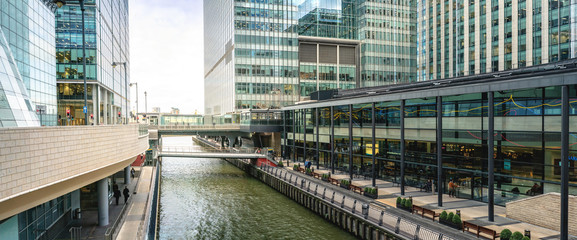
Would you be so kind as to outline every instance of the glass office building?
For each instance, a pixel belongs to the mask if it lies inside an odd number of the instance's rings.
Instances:
[[[128,0],[120,1],[109,0],[103,1],[85,0],[85,8],[86,70],[83,69],[81,11],[78,1],[67,1],[66,5],[57,11],[56,22],[56,66],[58,102],[58,125],[83,125],[87,123],[83,112],[84,100],[84,92],[83,78],[87,77],[88,123],[95,124],[115,124],[124,122],[128,112],[127,101],[129,97],[128,93],[130,73],[128,19]],[[111,64],[115,62],[126,63],[126,65],[121,64],[114,68]]]
[[[414,54],[416,25],[415,16],[411,1],[392,2],[387,1],[331,0],[271,0],[261,1],[239,0],[221,2],[204,1],[205,31],[205,114],[221,114],[246,109],[258,109],[279,108],[307,98],[314,91],[333,89],[347,89],[396,83],[406,83],[415,81],[416,58]]]
[[[566,0],[555,1],[541,0],[507,0],[503,1],[493,0],[477,0],[468,2],[459,0],[439,1],[424,0],[418,1],[420,16],[419,37],[420,49],[417,53],[419,57],[419,80],[427,80],[515,69],[530,66],[561,61],[577,57],[577,51],[575,35],[577,34],[577,3]]]
[[[441,142],[442,174],[442,185],[446,192],[448,182],[452,179],[460,186],[457,197],[486,201],[488,194],[488,134],[493,135],[495,204],[503,205],[507,202],[549,192],[560,192],[561,152],[562,85],[568,84],[569,117],[569,194],[577,195],[577,170],[575,163],[577,152],[577,79],[574,69],[566,78],[560,76],[532,73],[516,78],[508,78],[506,83],[495,78],[486,80],[482,84],[491,86],[494,91],[488,91],[489,87],[481,87],[476,83],[455,85],[445,82],[435,87],[434,91],[424,90],[436,85],[416,85],[403,92],[392,93],[394,88],[368,88],[373,94],[358,94],[354,97],[343,98],[337,97],[330,100],[298,104],[284,108],[284,131],[282,138],[284,157],[301,161],[309,160],[322,167],[347,174],[362,175],[371,179],[374,166],[376,178],[392,182],[400,182],[401,162],[405,163],[405,184],[419,188],[429,179],[438,180],[438,143]],[[494,132],[489,132],[489,120],[494,120]],[[488,115],[492,102],[494,115]],[[568,81],[558,81],[559,79],[573,79]],[[528,88],[528,83],[535,87]]]
[[[22,89],[22,93],[29,97],[27,102],[18,107],[14,104],[10,104],[17,108],[36,112],[37,106],[44,109],[41,117],[42,125],[52,126],[56,125],[57,119],[57,113],[55,63],[55,38],[54,7],[50,1],[33,0],[19,1],[0,0],[0,26],[3,30],[5,38],[7,42],[6,49],[8,49],[7,56],[13,56],[19,73],[19,77],[23,83],[25,88]],[[17,114],[12,117],[22,121],[24,118],[22,114]],[[5,126],[17,126],[7,122]],[[13,77],[18,74],[14,72]],[[7,116],[9,115],[0,114],[2,116]],[[16,125],[23,126],[21,123]],[[31,121],[29,117],[27,121]]]

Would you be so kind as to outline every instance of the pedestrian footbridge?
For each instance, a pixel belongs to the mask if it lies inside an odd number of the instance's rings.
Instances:
[[[226,158],[249,159],[267,159],[275,164],[276,162],[273,157],[268,154],[264,152],[260,152],[258,148],[214,148],[183,146],[173,146],[169,147],[163,147],[158,153],[158,157],[175,157],[198,158]]]

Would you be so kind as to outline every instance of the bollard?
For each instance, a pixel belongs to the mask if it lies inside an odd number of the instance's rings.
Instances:
[[[322,198],[325,199],[326,187],[325,187],[323,191],[323,193]]]
[[[352,209],[352,213],[354,214],[356,210],[355,211],[356,207],[357,200],[355,198]]]
[[[381,214],[379,220],[379,226],[382,226],[383,222],[384,211],[381,211]]]
[[[401,217],[398,217],[398,218],[395,229],[395,233],[398,234],[400,230],[400,227]]]
[[[317,195],[317,193],[318,185],[316,185],[314,194]]]
[[[289,179],[289,183],[292,183],[292,174],[291,174]],[[285,180],[286,178],[286,173],[285,175]]]
[[[345,199],[345,195],[343,195],[341,206],[341,208],[344,208]]]
[[[307,192],[310,192],[310,180],[307,185]]]
[[[303,179],[301,179],[301,188],[305,188],[304,187],[306,181]]]
[[[419,237],[420,225],[417,225],[414,236],[414,240],[419,240]]]
[[[530,237],[528,238],[530,239],[531,238],[531,234],[530,230],[524,230],[524,236]]]
[[[285,182],[286,180],[287,172],[285,172],[284,177]]]
[[[331,203],[334,203],[335,192],[333,190],[332,198],[331,199]]]
[[[363,203],[362,206],[362,214],[366,220],[368,218],[369,210],[369,205],[365,203]]]

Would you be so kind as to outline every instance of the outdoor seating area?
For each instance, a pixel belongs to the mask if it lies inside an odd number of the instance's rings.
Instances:
[[[500,237],[500,235],[497,231],[481,226],[471,223],[472,222],[463,221],[463,231],[464,233],[466,229],[469,232],[476,234],[477,238],[479,238],[481,233],[485,234],[489,236],[489,239],[493,239],[493,240]]]
[[[420,213],[421,217],[425,217],[425,215],[429,215],[434,222],[435,220],[435,218],[440,216],[440,214],[435,212],[434,210],[431,210],[420,206],[414,205],[412,207],[412,213],[415,214],[415,213],[418,214]]]

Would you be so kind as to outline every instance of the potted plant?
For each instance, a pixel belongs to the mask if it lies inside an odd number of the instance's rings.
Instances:
[[[510,240],[512,235],[512,232],[508,229],[503,229],[500,234],[500,238],[503,240]]]
[[[363,196],[364,195],[371,198],[375,199],[378,198],[378,189],[376,188],[368,187],[367,186],[364,190]]]
[[[524,235],[520,232],[517,231],[513,233],[510,239],[511,240],[522,240],[524,236],[522,236]]]
[[[444,211],[440,214],[439,219],[439,221],[442,222],[442,221],[446,221],[448,217],[448,215],[446,211]]]
[[[308,169],[307,167],[306,172],[305,174],[311,176],[312,176],[312,171],[309,167]]]
[[[284,166],[282,161],[279,161],[277,165],[277,167],[282,167],[280,168],[284,167]]]
[[[401,208],[402,198],[401,197],[397,197],[396,204],[396,206],[397,208]]]
[[[293,165],[293,170],[296,171],[300,170],[299,169],[299,166],[296,164]]]
[[[412,210],[412,199],[407,199],[406,203],[405,204],[405,209],[409,211],[410,213]]]
[[[350,189],[350,181],[345,179],[342,179],[340,182],[340,187],[344,188],[348,190]]]
[[[447,213],[448,212],[444,211],[440,214],[439,221],[440,223],[453,228],[460,230],[462,227],[460,216],[455,214],[451,212]]]
[[[327,181],[328,182],[329,175],[327,174],[322,174],[321,180],[322,178],[323,181]]]

